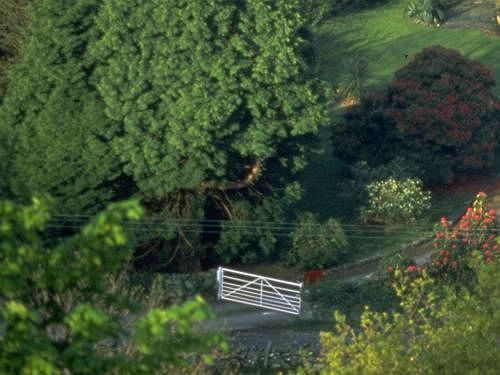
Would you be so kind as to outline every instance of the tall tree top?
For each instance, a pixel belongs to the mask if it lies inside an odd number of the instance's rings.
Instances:
[[[114,146],[142,191],[151,196],[160,197],[179,189],[198,189],[202,187],[224,187],[246,179],[253,168],[276,156],[279,144],[291,138],[315,132],[320,124],[327,121],[326,88],[321,82],[304,79],[305,64],[300,55],[302,41],[298,33],[303,24],[299,1],[269,0],[228,2],[223,0],[195,1],[189,0],[131,1],[107,0],[97,18],[97,23],[104,36],[94,45],[93,53],[99,61],[98,88],[106,104],[106,114],[124,125],[115,132]]]

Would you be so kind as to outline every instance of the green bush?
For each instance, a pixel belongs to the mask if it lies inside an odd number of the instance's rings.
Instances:
[[[331,266],[338,262],[347,249],[348,244],[347,239],[340,225],[335,219],[331,218],[323,223],[319,223],[316,215],[309,213],[304,213],[298,218],[297,227],[293,232],[292,241],[292,249],[288,254],[288,262],[291,264],[297,264],[306,270],[322,268]]]
[[[431,193],[427,191],[424,191],[422,181],[415,178],[402,179],[400,180],[390,177],[390,178],[372,183],[367,186],[367,192],[369,197],[367,206],[363,207],[361,211],[361,216],[364,222],[373,222],[389,224],[409,222],[414,220],[426,210],[430,208]]]
[[[143,213],[136,201],[114,204],[90,221],[79,233],[56,246],[50,247],[44,243],[42,235],[50,225],[50,210],[35,199],[33,205],[24,207],[8,201],[0,201],[0,374],[134,374],[177,373],[196,364],[200,356],[210,362],[213,350],[226,348],[225,343],[219,333],[199,333],[199,323],[214,315],[201,297],[178,306],[160,308],[154,300],[134,299],[139,291],[126,288],[114,277],[130,259],[131,251],[127,244],[127,232],[121,224],[124,220],[137,221]],[[150,293],[153,299],[160,297],[157,292]]]
[[[440,26],[440,24],[444,22],[445,18],[445,11],[446,9],[445,2],[441,0],[412,0],[408,5],[406,10],[407,14],[410,18],[415,18],[419,22],[424,23],[428,25],[433,25]]]

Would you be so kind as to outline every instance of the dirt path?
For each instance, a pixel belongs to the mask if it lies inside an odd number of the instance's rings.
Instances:
[[[461,1],[458,1],[456,5],[447,11],[447,18],[441,27],[446,28],[465,28],[490,29],[496,26],[495,15],[495,0],[465,0]]]

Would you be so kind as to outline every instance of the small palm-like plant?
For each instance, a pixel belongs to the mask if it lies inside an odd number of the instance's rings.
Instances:
[[[366,90],[365,84],[368,70],[368,65],[366,61],[357,57],[344,61],[344,69],[346,72],[339,86],[338,93],[343,99],[349,99],[357,102],[365,94]]]
[[[424,23],[428,25],[434,25],[439,26],[445,19],[445,12],[446,6],[443,0],[412,0],[408,5],[406,11],[407,15],[411,18],[415,18],[419,22]]]

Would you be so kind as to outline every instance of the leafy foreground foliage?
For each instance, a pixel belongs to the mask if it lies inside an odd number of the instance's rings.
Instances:
[[[146,312],[123,295],[111,292],[106,286],[106,277],[119,271],[130,256],[130,250],[127,246],[126,234],[121,224],[125,220],[138,220],[143,211],[136,202],[127,202],[113,205],[97,216],[76,235],[49,249],[43,242],[41,234],[49,226],[50,213],[46,206],[35,199],[31,206],[19,206],[7,201],[0,201],[0,372],[6,374],[55,374],[64,373],[93,374],[104,373],[139,374],[180,372],[182,368],[194,365],[194,360],[201,354],[206,362],[211,360],[210,354],[215,348],[224,349],[227,345],[218,333],[196,334],[196,324],[213,315],[201,298],[168,309],[156,308]],[[124,328],[132,313],[140,316],[130,329]]]
[[[396,269],[394,287],[401,300],[401,312],[384,313],[372,312],[367,306],[361,317],[361,330],[357,331],[347,324],[345,316],[335,312],[336,327],[334,333],[321,332],[322,353],[320,358],[323,374],[452,374],[465,373],[496,374],[500,365],[500,347],[498,343],[500,331],[500,264],[498,260],[489,264],[477,265],[478,281],[472,290],[449,287],[440,288],[423,270],[419,275]],[[301,370],[302,374],[315,372],[309,365]]]
[[[492,90],[495,85],[492,71],[478,62],[470,60],[454,50],[436,46],[426,48],[404,67],[395,73],[395,78],[383,92],[373,93],[364,98],[360,105],[346,112],[344,123],[334,128],[333,135],[334,155],[350,163],[365,159],[373,165],[380,165],[388,162],[399,156],[421,168],[424,182],[429,183],[450,182],[456,173],[487,169],[493,166],[495,152],[498,148],[498,134],[500,127],[500,102]]]

